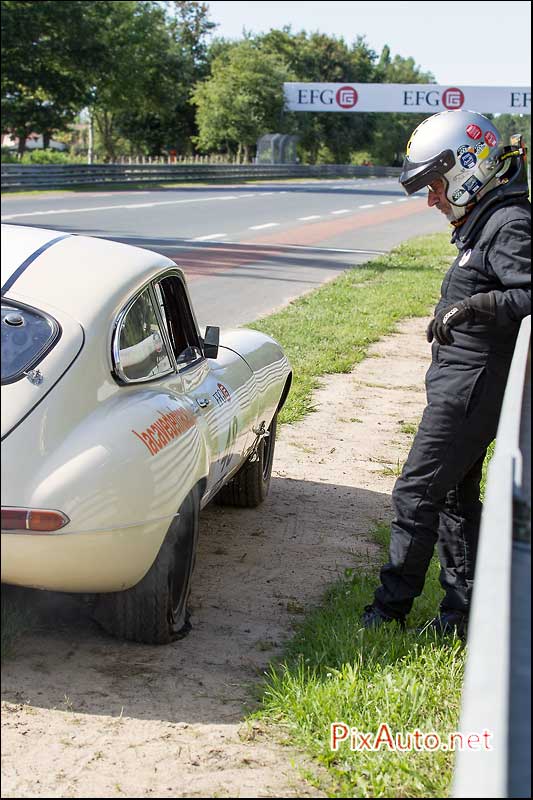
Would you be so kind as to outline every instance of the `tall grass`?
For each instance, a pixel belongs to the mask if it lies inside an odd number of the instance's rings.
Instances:
[[[436,732],[443,738],[458,729],[465,654],[461,641],[454,637],[440,639],[431,633],[421,634],[417,631],[434,615],[442,595],[438,581],[438,564],[435,559],[430,566],[423,595],[417,599],[409,619],[409,629],[402,632],[395,623],[373,631],[361,628],[360,617],[364,605],[370,602],[377,583],[378,563],[350,569],[328,590],[320,606],[312,611],[299,626],[281,661],[271,665],[264,682],[261,709],[255,716],[269,719],[285,727],[291,741],[311,755],[323,769],[316,771],[312,781],[331,797],[447,797],[451,785],[454,756],[452,752],[391,752],[384,747],[372,752],[351,751],[349,742],[341,743],[336,753],[330,748],[330,724],[340,721],[363,734],[372,733],[374,737],[382,723],[387,723],[393,735],[412,733],[417,729],[425,733]],[[373,535],[382,545],[382,560],[386,560],[387,527],[379,527]]]

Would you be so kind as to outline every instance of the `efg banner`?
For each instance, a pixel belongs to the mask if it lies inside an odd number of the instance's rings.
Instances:
[[[285,107],[287,111],[338,112],[411,112],[433,114],[440,111],[464,109],[485,113],[531,114],[531,87],[443,86],[432,84],[296,83],[284,83]]]

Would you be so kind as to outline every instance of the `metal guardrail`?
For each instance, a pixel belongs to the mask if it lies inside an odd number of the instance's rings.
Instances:
[[[522,798],[531,796],[531,618],[530,604],[531,584],[530,568],[531,554],[531,358],[530,350],[531,317],[526,317],[522,323],[507,384],[497,435],[495,452],[490,464],[481,526],[472,609],[470,614],[467,663],[463,690],[460,729],[464,734],[490,731],[492,750],[465,750],[457,753],[453,791],[454,798]]]
[[[399,167],[340,165],[310,165],[290,164],[268,165],[263,164],[245,165],[195,164],[159,164],[33,165],[1,164],[1,189],[20,189],[59,188],[67,186],[109,183],[223,181],[231,180],[330,177],[397,177],[401,171]]]

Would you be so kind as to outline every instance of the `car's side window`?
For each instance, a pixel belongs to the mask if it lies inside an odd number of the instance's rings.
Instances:
[[[167,329],[168,337],[175,355],[178,368],[183,368],[189,366],[203,357],[200,341],[183,284],[177,276],[169,275],[156,283],[154,288],[157,301],[160,307],[161,316]]]
[[[150,292],[147,288],[135,301],[124,316],[118,331],[118,372],[129,381],[142,381],[155,378],[169,372],[173,369],[152,301]]]

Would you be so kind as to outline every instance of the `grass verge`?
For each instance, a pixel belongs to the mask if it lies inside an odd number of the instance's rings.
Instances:
[[[285,729],[290,741],[313,757],[321,768],[306,778],[330,797],[446,797],[449,793],[453,769],[453,753],[440,750],[432,752],[390,752],[384,744],[376,751],[358,752],[350,749],[350,740],[340,744],[337,753],[330,748],[330,723],[341,722],[365,735],[371,732],[373,741],[382,723],[387,723],[393,737],[418,730],[424,734],[435,732],[445,738],[458,727],[465,652],[459,639],[438,640],[433,634],[418,635],[415,628],[424,624],[433,615],[441,596],[438,580],[438,564],[433,562],[429,571],[424,592],[417,601],[409,619],[410,630],[403,632],[393,625],[373,631],[363,630],[357,622],[363,606],[371,600],[377,581],[378,565],[369,563],[364,569],[350,570],[328,590],[320,607],[311,612],[297,628],[281,662],[272,665],[265,679],[261,710],[253,716],[276,722]],[[381,526],[373,534],[383,546],[383,558],[389,530]]]
[[[398,321],[404,318],[426,316],[438,296],[444,270],[448,268],[455,249],[449,243],[448,234],[437,234],[411,240],[397,247],[390,253],[358,266],[321,288],[296,300],[284,309],[247,326],[270,334],[282,344],[293,367],[294,378],[289,398],[280,416],[281,422],[294,422],[313,410],[311,396],[325,374],[348,372],[366,356],[369,345],[394,330]]]

